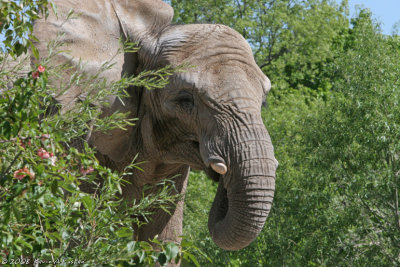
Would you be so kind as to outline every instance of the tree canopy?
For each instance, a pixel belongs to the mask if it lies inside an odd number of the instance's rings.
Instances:
[[[398,35],[387,36],[382,34],[379,25],[369,10],[362,9],[351,19],[348,13],[348,2],[344,1],[339,5],[332,1],[313,0],[305,1],[288,0],[254,1],[250,0],[190,1],[172,1],[176,23],[222,23],[234,28],[246,38],[253,50],[256,61],[272,82],[272,89],[268,101],[268,108],[263,110],[265,124],[270,132],[279,164],[277,173],[276,192],[272,212],[261,235],[249,248],[238,252],[225,252],[217,249],[207,237],[206,220],[196,215],[199,210],[207,210],[214,185],[200,173],[193,173],[190,181],[185,213],[185,234],[206,253],[215,266],[393,266],[400,265],[399,175],[400,133],[399,101],[400,91],[400,39]],[[210,264],[206,257],[200,264]]]

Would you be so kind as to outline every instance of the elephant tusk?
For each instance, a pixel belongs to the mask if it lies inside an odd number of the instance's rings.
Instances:
[[[274,158],[275,163],[276,167],[277,169],[279,165],[279,162]]]
[[[211,166],[212,169],[216,172],[222,175],[226,174],[227,170],[227,166],[225,164],[221,163],[212,163]]]

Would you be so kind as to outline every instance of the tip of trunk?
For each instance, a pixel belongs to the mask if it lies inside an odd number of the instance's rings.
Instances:
[[[220,180],[216,196],[210,212],[208,226],[210,234],[215,244],[223,249],[232,251],[241,249],[249,245],[258,236],[262,229],[270,211],[274,194],[274,177],[264,178],[256,177],[251,180],[258,180],[263,179],[261,190],[260,183],[254,182],[254,184],[259,184],[253,189],[229,190],[229,192],[224,188],[222,180]]]

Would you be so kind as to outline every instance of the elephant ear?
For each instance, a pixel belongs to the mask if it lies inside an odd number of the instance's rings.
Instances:
[[[136,73],[139,65],[139,69],[153,61],[152,59],[156,56],[158,47],[157,42],[158,37],[162,30],[168,26],[171,22],[174,15],[172,7],[160,0],[136,0],[132,1],[126,0],[112,0],[111,2],[119,23],[122,33],[127,40],[138,43],[140,49],[138,55],[125,55],[124,60],[124,65],[131,69],[131,73]],[[129,143],[133,129],[130,127],[125,131],[118,129],[113,130],[107,133],[93,133],[89,142],[96,147],[101,153],[106,155],[115,161],[122,161],[129,152]],[[130,103],[127,105],[117,100],[112,104],[111,109],[106,110],[103,114],[104,117],[118,110],[126,111],[127,107],[133,112],[133,117],[139,116],[138,111],[142,94],[141,90],[139,89],[131,91]]]
[[[122,0],[114,0],[113,5],[118,18],[125,36],[130,40],[134,42],[138,42],[141,49],[139,55],[144,58],[139,59],[144,61],[151,60],[151,57],[156,55],[158,46],[157,44],[157,40],[162,30],[169,26],[172,20],[174,13],[172,7],[160,0],[138,0],[134,1]]]
[[[48,18],[35,21],[33,33],[40,41],[35,44],[39,51],[42,58],[46,58],[49,53],[48,44],[58,36],[60,42],[64,43],[62,50],[53,60],[57,65],[67,63],[89,74],[96,74],[103,64],[107,62],[112,63],[102,76],[111,82],[119,79],[124,75],[133,75],[145,54],[148,59],[156,50],[158,33],[171,22],[173,11],[170,6],[159,0],[54,0],[57,6],[58,14],[51,12]],[[126,148],[129,142],[133,129],[129,128],[126,132],[118,129],[106,133],[94,132],[90,135],[89,143],[97,148],[100,153],[104,154],[117,161],[122,160],[128,152]],[[79,85],[73,84],[65,91],[61,90],[63,82],[68,81],[70,73],[62,73],[63,77],[59,82],[53,82],[54,88],[61,88],[54,98],[66,109],[73,107],[76,102],[86,95],[83,88]],[[132,117],[137,116],[136,111],[140,101],[139,97],[133,97],[123,103],[116,97],[109,97],[109,108],[102,108],[104,117],[117,111],[132,112]],[[122,49],[119,40],[122,35],[128,40],[138,42],[143,48],[139,53],[139,57],[135,54],[117,54]],[[32,62],[37,63],[36,59],[32,57]],[[70,10],[74,11],[72,16]]]

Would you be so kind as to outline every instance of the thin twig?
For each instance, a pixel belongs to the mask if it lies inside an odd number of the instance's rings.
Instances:
[[[75,230],[72,235],[72,237],[68,240],[65,250],[64,248],[63,254],[59,257],[62,258],[63,258],[68,250],[72,240],[74,239],[73,237],[79,230],[81,226],[80,224]]]
[[[0,144],[3,143],[5,143],[17,141],[17,138],[12,138],[8,140],[0,140]],[[42,135],[40,136],[36,136],[32,138],[38,139],[42,139],[41,138],[45,139],[49,139],[50,138]],[[20,140],[24,140],[31,139],[31,137],[19,137]]]
[[[17,155],[14,158],[6,170],[2,173],[1,172],[0,179],[3,179],[5,174],[7,174],[15,163],[18,157],[21,155],[22,151],[19,151]]]
[[[45,232],[42,222],[41,218],[39,214],[37,214],[38,216],[41,229],[45,238],[47,244],[48,243],[50,246],[50,243],[47,237],[44,233]],[[52,250],[51,251],[51,257],[53,262],[55,262],[54,257]],[[53,250],[53,247],[52,248]]]

